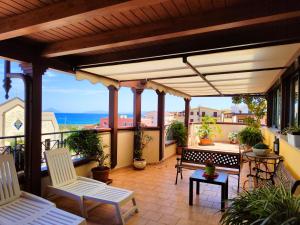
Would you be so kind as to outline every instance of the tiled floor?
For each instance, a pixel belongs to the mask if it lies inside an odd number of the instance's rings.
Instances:
[[[139,213],[131,216],[126,220],[126,224],[131,225],[198,225],[209,225],[218,224],[221,215],[220,208],[220,199],[221,191],[219,186],[201,183],[200,190],[200,196],[195,197],[193,206],[189,206],[188,201],[188,179],[193,170],[184,170],[183,175],[183,180],[179,180],[178,184],[174,186],[176,171],[174,167],[177,157],[173,157],[158,165],[147,166],[145,170],[141,171],[137,171],[130,168],[123,169],[112,172],[110,176],[113,180],[112,185],[128,189],[135,191],[136,198],[139,209]],[[102,205],[89,212],[88,224],[91,225],[97,224],[106,225],[118,224],[115,214],[114,208],[108,205]],[[78,208],[76,204],[66,199],[60,198],[56,200],[57,206],[74,213],[78,214]],[[231,198],[237,195],[237,176],[231,175],[229,179],[229,197]]]

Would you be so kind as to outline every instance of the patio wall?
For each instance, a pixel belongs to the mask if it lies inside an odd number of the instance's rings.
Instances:
[[[150,131],[145,131],[145,134],[149,135],[154,139],[145,147],[144,152],[144,156],[142,156],[146,159],[147,163],[155,163],[159,162],[159,130],[148,130]]]
[[[171,143],[173,144],[169,144],[165,145],[164,154],[164,160],[171,157],[172,156],[176,154],[176,143]]]
[[[221,129],[221,133],[216,133],[216,135],[213,139],[214,141],[219,142],[229,142],[228,138],[228,134],[231,132],[238,132],[247,126],[243,124],[233,123],[218,123],[218,124]],[[192,145],[197,145],[199,142],[199,138],[197,134],[197,132],[201,124],[190,124],[190,126],[189,145],[194,146]]]
[[[284,158],[284,164],[287,169],[288,169],[295,179],[300,179],[300,164],[299,166],[300,158],[300,149],[292,146],[288,144],[287,140],[285,135],[280,135],[279,139],[280,141],[280,153]],[[264,127],[266,128],[262,128],[263,134],[265,138],[265,143],[270,146],[269,147],[273,149],[273,144],[275,137],[276,131],[273,129],[268,128]]]
[[[132,165],[133,154],[134,138],[134,132],[132,131],[125,130],[121,131],[118,131],[118,152],[117,156],[118,160],[117,159],[117,164],[116,168],[120,168]]]

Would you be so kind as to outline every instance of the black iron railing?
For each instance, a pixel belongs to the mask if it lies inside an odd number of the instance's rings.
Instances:
[[[18,135],[14,136],[10,136],[0,137],[0,154],[12,154],[14,158],[17,171],[21,171],[24,170],[25,148],[24,139],[25,141],[25,136],[23,135]],[[66,147],[66,140],[67,138],[70,134],[80,132],[80,130],[76,130],[78,131],[65,131],[61,132],[43,133],[41,138],[42,152],[52,149],[62,148]],[[41,164],[42,168],[45,164],[44,154],[42,153]],[[94,131],[99,133],[104,132],[106,131],[104,130],[94,130]],[[80,156],[78,155],[72,155],[74,159],[76,158],[80,158]]]

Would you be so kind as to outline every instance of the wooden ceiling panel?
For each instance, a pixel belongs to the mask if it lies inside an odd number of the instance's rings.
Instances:
[[[151,21],[151,22],[155,22],[161,20],[160,16],[153,10],[152,6],[147,6],[145,7],[144,7],[141,9],[147,16]]]
[[[119,12],[117,12],[111,15],[111,16],[117,20],[124,24],[124,26],[130,27],[136,25],[137,25],[132,19],[129,15],[129,18],[125,13]],[[133,14],[131,13],[130,13],[131,15]]]
[[[190,14],[190,10],[188,5],[186,1],[184,0],[176,0],[174,1],[173,1],[181,15],[181,16],[185,16],[189,14]]]
[[[49,30],[42,31],[25,36],[27,38],[42,42],[53,42],[55,41],[71,39],[81,36],[86,36],[98,33],[112,31],[145,24],[153,23],[174,18],[196,14],[201,12],[204,7],[205,10],[212,9],[216,3],[218,7],[225,6],[225,0],[220,0],[214,4],[209,1],[193,0],[162,0],[161,2],[155,1],[151,1],[154,3],[149,3],[142,7],[129,8],[126,10],[119,11],[115,10],[110,14],[103,16],[91,17],[79,22],[73,22],[70,24],[58,25],[57,27],[53,27],[49,33]],[[18,12],[15,13],[20,13],[25,6],[18,6],[20,7],[15,7]],[[30,5],[31,9],[35,9],[32,7],[38,7],[36,2]],[[45,1],[49,4],[53,1]],[[0,15],[1,13],[1,8],[0,9]],[[0,6],[1,7],[1,1]]]
[[[213,7],[216,8],[223,8],[227,5],[226,4],[225,0],[212,0]]]
[[[161,3],[155,5],[153,5],[152,8],[155,12],[160,18],[160,19],[164,20],[162,19],[167,19],[171,18],[171,16]]]
[[[48,5],[59,1],[41,0],[8,0],[10,1],[5,0],[1,0],[0,3],[0,17],[7,17],[20,14],[34,10],[38,8],[44,7]]]
[[[173,2],[174,1],[166,1],[168,2],[163,2],[162,5],[173,18],[178,17],[180,16],[180,12],[178,10],[176,6]]]
[[[186,0],[188,6],[190,10],[193,14],[198,12],[201,11],[202,11],[202,9],[201,4],[199,0]]]
[[[214,8],[212,2],[213,1],[203,0],[199,0],[199,1],[201,5],[203,10],[206,11],[212,10]]]

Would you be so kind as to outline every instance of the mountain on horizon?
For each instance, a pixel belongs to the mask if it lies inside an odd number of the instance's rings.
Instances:
[[[49,107],[51,108],[44,109],[43,112],[47,112],[60,113],[60,111],[55,108]]]

